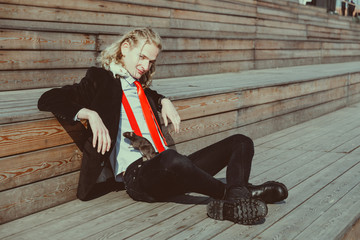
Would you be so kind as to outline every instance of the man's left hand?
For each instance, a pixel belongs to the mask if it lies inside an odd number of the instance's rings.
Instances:
[[[168,118],[170,119],[174,126],[175,132],[178,133],[180,132],[180,124],[181,120],[179,115],[174,106],[170,100],[166,98],[165,98],[161,100],[162,108],[161,114],[164,121],[165,126],[168,126]]]

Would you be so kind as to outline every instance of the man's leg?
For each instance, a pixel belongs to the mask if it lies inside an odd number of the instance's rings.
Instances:
[[[173,150],[167,150],[148,162],[143,163],[139,175],[140,184],[148,194],[156,198],[166,198],[166,197],[187,192],[195,192],[207,195],[218,199],[224,197],[225,185],[221,182],[212,176],[228,165],[226,177],[227,182],[226,187],[229,188],[240,186],[245,187],[248,183],[251,167],[251,163],[254,152],[252,140],[246,136],[240,135],[234,135],[194,153],[187,157],[178,153]]]
[[[182,155],[171,149],[168,149],[149,161],[144,162],[142,167],[139,169],[138,179],[141,189],[156,200],[162,200],[170,197],[188,192],[195,192],[210,196],[215,198],[219,198],[223,197],[225,190],[225,184],[215,178],[211,175],[198,167],[186,156]]]
[[[214,175],[227,166],[226,175],[227,189],[238,186],[247,186],[251,169],[252,160],[254,153],[254,148],[253,141],[249,138],[243,135],[237,134],[209,146],[190,155],[189,158],[194,164],[208,173]]]

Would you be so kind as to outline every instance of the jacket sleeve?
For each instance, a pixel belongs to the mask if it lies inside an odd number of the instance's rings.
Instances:
[[[161,111],[162,107],[161,102],[161,100],[166,97],[165,96],[158,93],[154,90],[149,89],[151,88],[147,88],[144,90],[147,96],[149,101],[152,101],[154,105],[158,111]]]
[[[97,77],[97,72],[100,70],[92,66],[87,72],[85,77],[77,84],[69,85],[59,88],[55,88],[48,91],[42,94],[38,101],[38,109],[42,111],[49,111],[59,118],[67,120],[74,121],[74,118],[80,109],[89,107],[94,96],[101,82],[101,78]]]

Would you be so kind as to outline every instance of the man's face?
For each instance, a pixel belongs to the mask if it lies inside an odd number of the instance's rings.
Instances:
[[[158,47],[153,44],[148,44],[147,42],[144,46],[145,40],[140,40],[136,46],[131,46],[126,42],[122,44],[122,48],[123,58],[122,58],[124,66],[131,76],[137,79],[140,79],[142,75],[149,71],[152,65],[155,61],[159,53]]]

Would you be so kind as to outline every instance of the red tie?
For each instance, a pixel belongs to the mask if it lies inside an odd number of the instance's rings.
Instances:
[[[156,148],[157,148],[158,152],[161,152],[165,150],[160,138],[160,133],[163,140],[166,145],[165,139],[162,134],[159,126],[157,122],[154,114],[151,108],[144,91],[141,85],[138,81],[134,82],[137,88],[137,91],[142,109],[144,117],[148,127],[149,131],[154,143]],[[123,97],[122,102],[129,120],[131,126],[136,135],[142,136],[142,135],[139,128],[133,113],[126,97],[124,93],[123,92]]]

